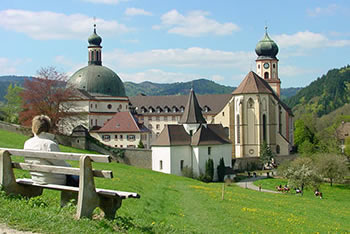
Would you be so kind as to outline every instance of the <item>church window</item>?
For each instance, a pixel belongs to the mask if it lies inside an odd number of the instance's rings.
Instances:
[[[184,160],[180,160],[180,169],[182,172],[184,165]]]
[[[273,68],[276,68],[276,64],[273,64]]]
[[[161,171],[163,168],[163,161],[161,159],[160,162],[159,167]]]
[[[282,133],[282,113],[281,106],[279,106],[279,133]]]
[[[248,108],[254,108],[254,102],[252,98],[251,97],[248,101]]]
[[[190,130],[190,136],[194,135],[193,134],[193,130]]]
[[[266,72],[264,74],[264,79],[269,79],[269,74],[270,73]]]
[[[208,155],[211,155],[211,147],[208,147]]]
[[[266,116],[267,115],[263,114],[263,141],[266,141],[267,137],[267,133],[266,130],[267,132],[266,125],[267,125],[266,120]]]
[[[94,59],[94,51],[91,51],[91,61],[95,60]]]
[[[237,127],[236,125],[237,133],[237,143],[240,144],[240,118],[239,113],[236,117],[236,123]]]
[[[276,153],[279,154],[280,154],[280,146],[278,145],[276,145]]]
[[[260,64],[258,64],[258,69],[260,69]]]
[[[226,113],[222,112],[222,116],[225,116],[225,114]]]

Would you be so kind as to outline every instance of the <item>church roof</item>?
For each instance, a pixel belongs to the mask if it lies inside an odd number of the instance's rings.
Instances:
[[[254,71],[250,71],[238,87],[234,90],[232,94],[244,94],[261,93],[274,94],[274,92],[268,83],[257,75]]]
[[[187,133],[182,125],[166,125],[158,137],[155,142],[153,142],[152,146],[170,146],[191,145],[195,146],[204,145],[212,145],[231,144],[230,140],[228,139],[224,129],[221,124],[209,124],[206,126],[201,126],[200,128],[192,137]]]
[[[116,133],[135,132],[133,133],[140,132],[150,131],[142,125],[138,123],[137,119],[128,111],[124,111],[126,112],[117,112],[103,127],[98,130],[92,132],[105,133]]]
[[[179,123],[184,124],[206,123],[206,121],[203,116],[201,107],[200,107],[194,91],[195,90],[191,89],[188,99],[183,115],[182,115],[180,120]]]

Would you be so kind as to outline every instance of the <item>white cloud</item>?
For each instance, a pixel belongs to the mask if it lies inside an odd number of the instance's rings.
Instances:
[[[303,32],[298,32],[292,35],[284,34],[272,36],[276,41],[279,47],[283,48],[294,47],[299,47],[305,49],[310,49],[324,47],[340,47],[349,46],[350,44],[350,40],[331,40],[326,37],[326,36],[319,33],[314,33],[309,31],[305,31]]]
[[[290,65],[281,65],[283,66],[279,66],[279,76],[283,78],[284,77],[295,77],[303,75],[311,74],[315,72],[314,70],[308,69],[303,68]]]
[[[91,17],[81,14],[74,14],[68,15],[48,11],[32,12],[34,11],[16,10],[10,9],[8,10],[0,11],[0,27],[13,31],[23,33],[34,39],[42,40],[57,39],[67,39],[76,38],[80,39],[92,32],[92,25],[94,21]],[[125,33],[131,31],[128,27],[113,20],[109,21],[98,18],[95,21],[98,26],[98,30],[104,32],[104,34],[110,34]]]
[[[152,16],[152,13],[144,10],[145,9],[133,8],[127,8],[125,11],[125,15],[130,16],[142,15],[147,16]]]
[[[331,4],[324,8],[319,7],[315,7],[317,8],[307,10],[308,15],[314,17],[326,15],[331,15],[335,14],[335,12],[340,8],[335,4]]]
[[[223,81],[225,78],[223,76],[216,74],[214,75],[213,75],[211,79],[214,81]]]
[[[245,71],[249,70],[250,64],[256,57],[255,52],[248,52],[240,51],[236,52],[216,50],[205,48],[193,47],[186,49],[159,49],[140,52],[128,53],[121,50],[116,50],[104,53],[104,61],[108,61],[109,64],[112,64],[120,69],[133,68],[158,68],[166,66],[168,67],[197,68],[211,69],[221,67],[230,68],[234,68]]]
[[[220,23],[212,19],[208,18],[209,12],[201,11],[193,11],[189,12],[186,16],[181,14],[176,10],[172,10],[162,15],[161,20],[161,25],[157,25],[153,26],[153,29],[158,30],[163,28],[167,28],[169,33],[177,34],[185,36],[195,37],[207,34],[222,35],[227,35],[231,34],[235,31],[239,31],[239,27],[233,23]]]
[[[174,72],[168,72],[158,69],[149,69],[142,72],[132,73],[119,73],[120,76],[123,81],[130,81],[138,83],[145,81],[150,81],[160,83],[172,83],[175,81],[179,82],[183,82],[190,81],[194,79],[197,79],[202,76],[195,74],[182,73]]]
[[[16,74],[16,69],[15,64],[9,61],[9,59],[1,57],[0,58],[0,75],[7,75]]]
[[[82,1],[94,3],[103,4],[119,4],[121,2],[126,2],[129,0],[82,0]]]

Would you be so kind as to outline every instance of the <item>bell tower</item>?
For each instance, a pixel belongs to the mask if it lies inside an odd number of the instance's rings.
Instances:
[[[280,86],[281,82],[278,75],[278,60],[276,56],[279,50],[277,45],[269,36],[267,32],[267,27],[265,27],[265,35],[263,39],[259,41],[256,47],[255,51],[258,56],[256,60],[256,68],[257,74],[261,77],[267,82],[268,82],[270,86],[274,91],[279,98],[280,96]]]
[[[88,38],[89,47],[88,45],[88,64],[91,65],[102,65],[102,46],[100,45],[102,41],[102,39],[96,32],[96,24],[94,24],[94,30],[93,34]]]

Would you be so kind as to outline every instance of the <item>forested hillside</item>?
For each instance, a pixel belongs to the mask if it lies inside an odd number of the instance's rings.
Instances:
[[[326,74],[314,81],[308,86],[299,91],[296,95],[286,100],[286,102],[289,106],[293,108],[294,113],[297,117],[304,113],[312,113],[319,117],[329,113],[344,105],[345,104],[350,102],[350,65],[339,69],[335,69],[329,70]]]

